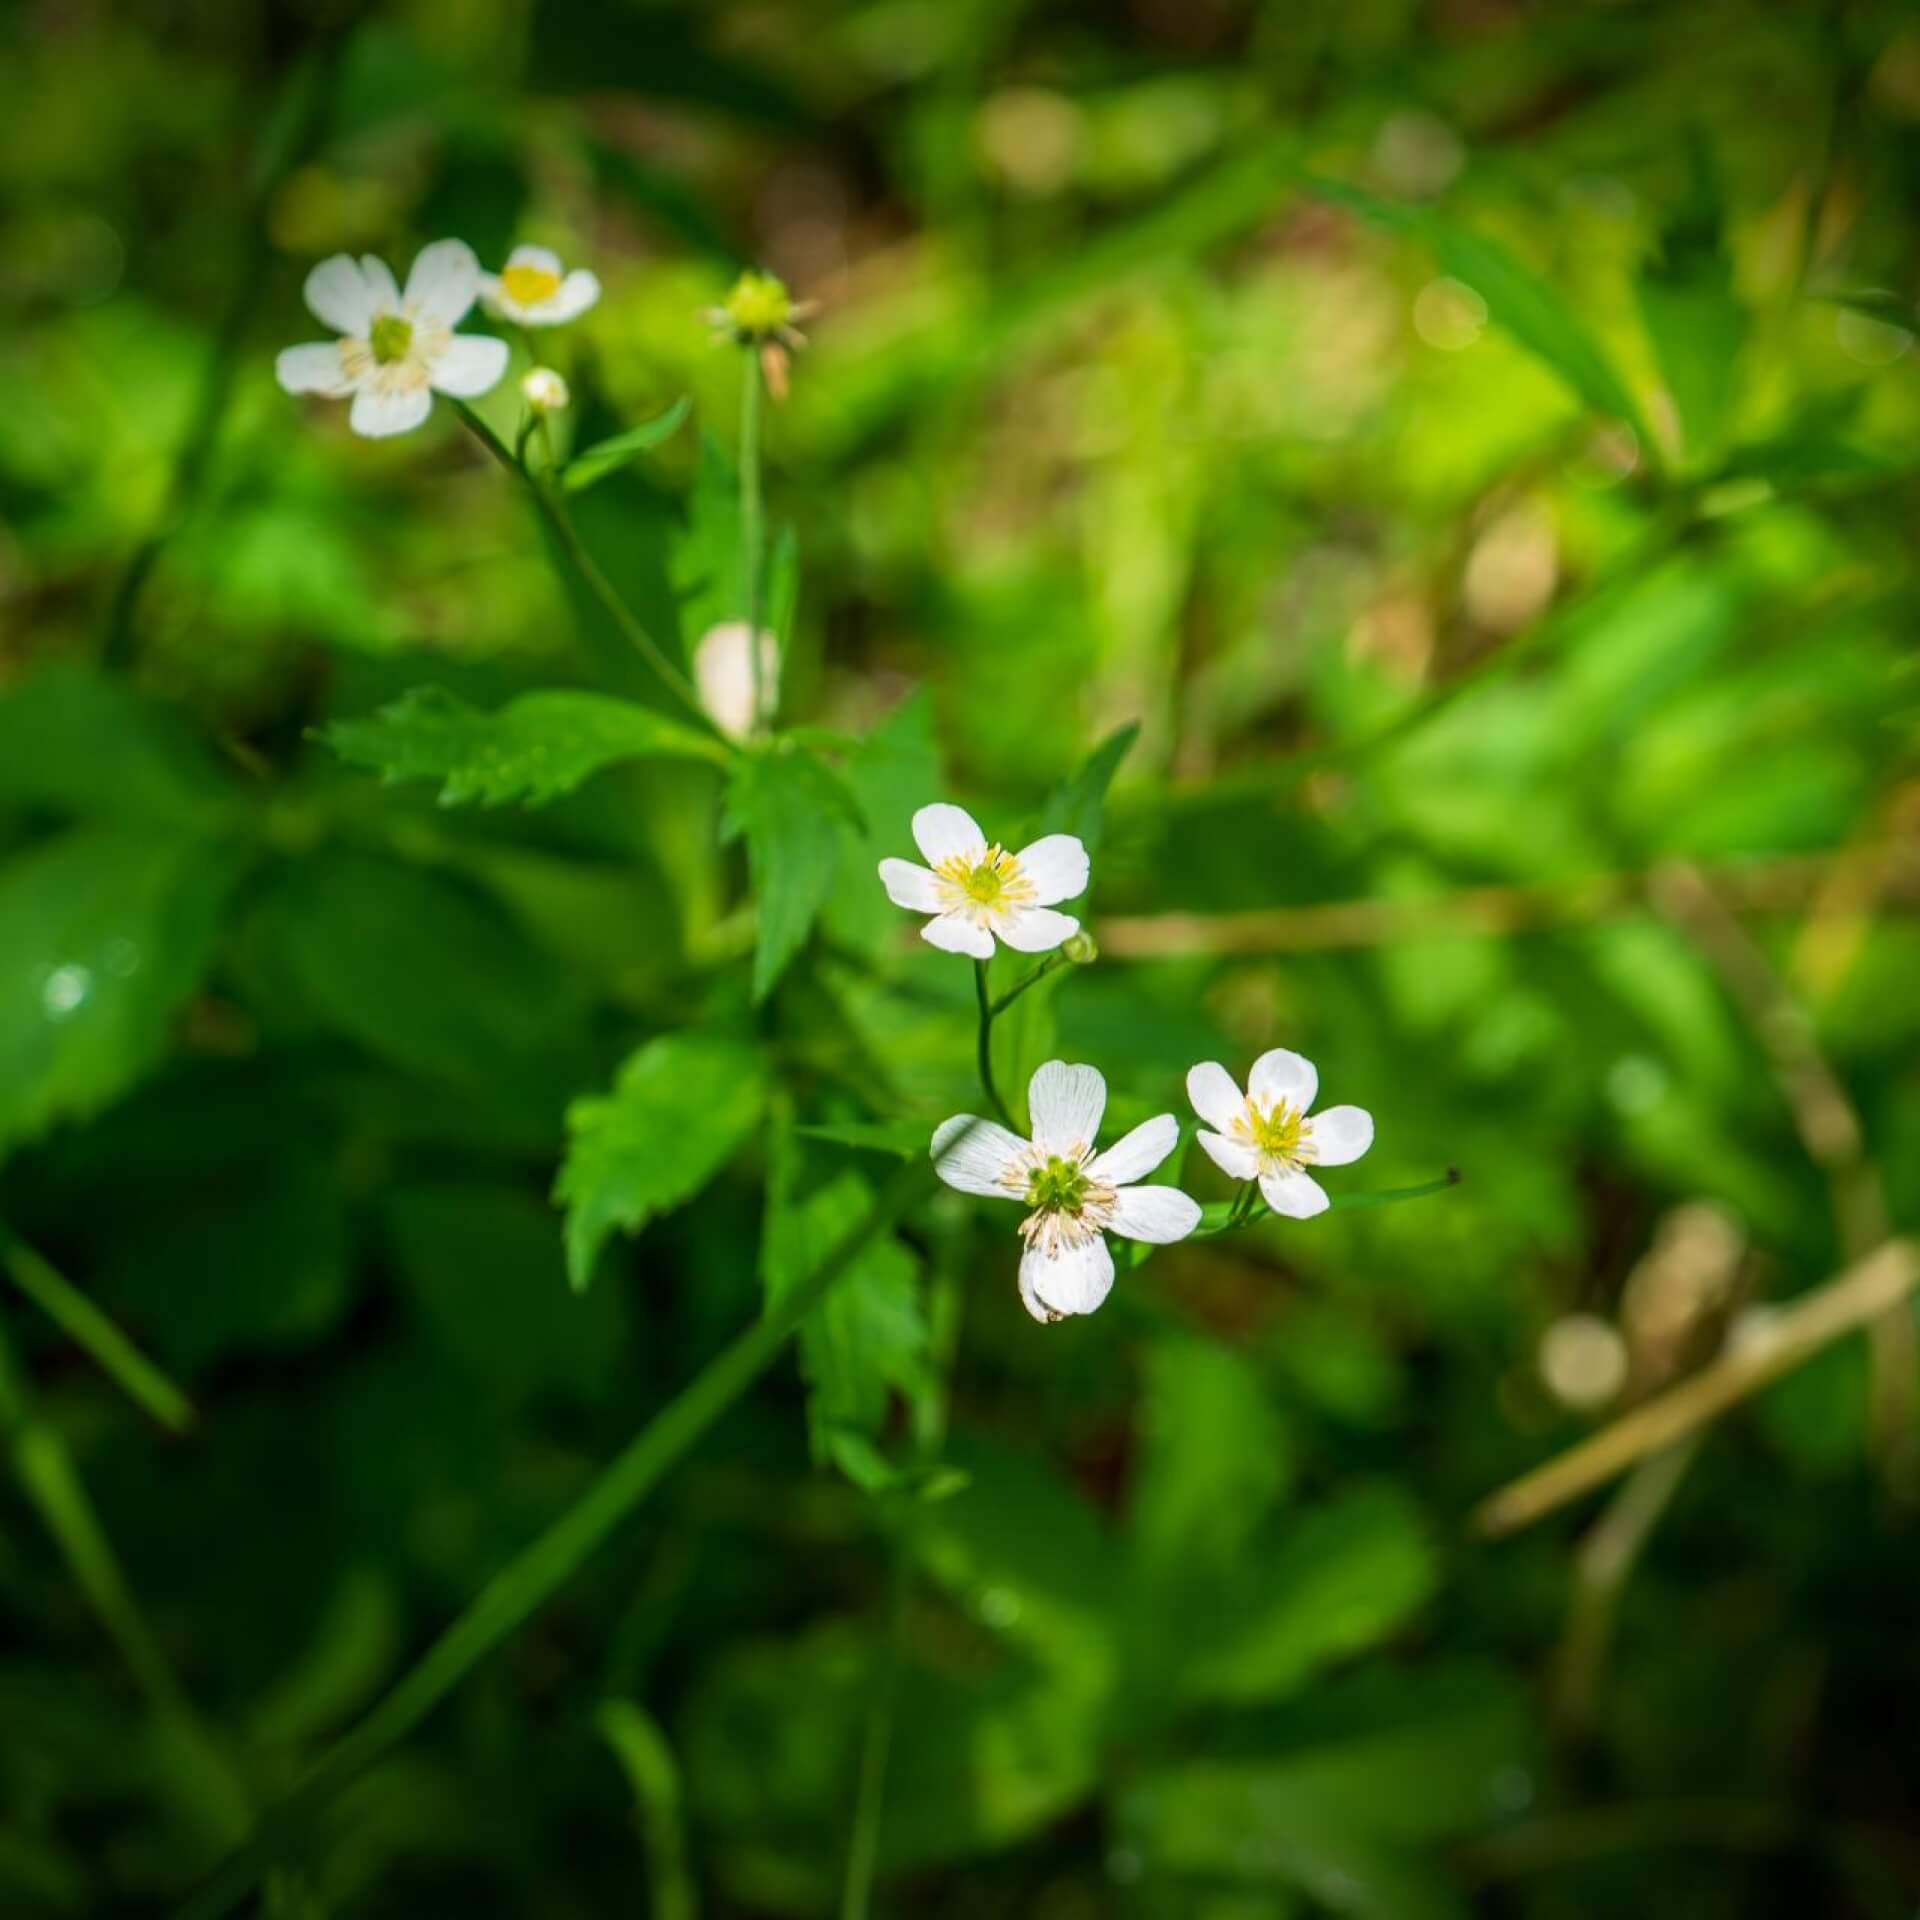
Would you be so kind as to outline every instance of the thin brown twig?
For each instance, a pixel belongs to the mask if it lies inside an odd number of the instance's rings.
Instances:
[[[1479,1535],[1495,1538],[1528,1526],[1657,1452],[1669,1448],[1798,1365],[1838,1337],[1904,1305],[1920,1273],[1914,1244],[1892,1239],[1829,1282],[1783,1309],[1764,1335],[1731,1349],[1709,1366],[1647,1402],[1560,1455],[1495,1492],[1475,1509],[1470,1524]]]

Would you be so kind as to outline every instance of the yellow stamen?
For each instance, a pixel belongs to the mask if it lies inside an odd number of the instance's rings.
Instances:
[[[1233,1134],[1263,1157],[1284,1164],[1293,1164],[1299,1161],[1306,1138],[1307,1126],[1304,1112],[1281,1099],[1265,1112],[1250,1097],[1246,1103],[1246,1114],[1233,1122]]]
[[[562,283],[560,276],[540,266],[524,263],[507,266],[500,275],[501,288],[511,300],[521,306],[536,306],[552,298],[559,290]]]
[[[952,855],[940,862],[935,870],[955,906],[969,909],[982,917],[1031,901],[1033,888],[1013,855],[996,845],[986,849],[976,860],[963,855]]]

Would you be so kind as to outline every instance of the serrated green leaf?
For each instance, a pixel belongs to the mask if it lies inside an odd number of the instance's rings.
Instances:
[[[752,991],[755,1002],[764,1000],[806,938],[834,883],[843,831],[858,810],[840,781],[813,755],[789,745],[743,755],[736,767],[727,798],[726,830],[730,838],[744,834],[759,918]]]
[[[1130,722],[1111,733],[1091,754],[1076,773],[1052,792],[1042,817],[1042,833],[1064,832],[1079,837],[1091,855],[1098,850],[1103,830],[1105,800],[1114,775],[1139,733],[1139,722]]]
[[[578,1099],[567,1110],[569,1147],[555,1187],[555,1201],[565,1207],[569,1278],[576,1291],[587,1287],[601,1246],[616,1227],[630,1233],[697,1194],[741,1146],[760,1120],[766,1094],[759,1056],[737,1041],[693,1033],[673,1033],[651,1040],[628,1058],[609,1094]]]
[[[370,719],[334,722],[320,736],[349,763],[379,772],[387,784],[426,779],[441,781],[440,804],[450,806],[476,800],[489,807],[516,800],[538,806],[570,791],[600,770],[622,760],[663,757],[704,760],[724,766],[732,756],[725,743],[638,704],[591,692],[559,690],[522,695],[492,714],[472,707],[441,688],[415,688]]]
[[[1396,202],[1343,182],[1310,175],[1304,184],[1319,197],[1346,208],[1382,229],[1420,241],[1447,274],[1467,284],[1485,301],[1490,317],[1559,377],[1583,401],[1600,414],[1628,422],[1646,446],[1649,439],[1634,397],[1564,295],[1511,257],[1504,248],[1432,209]]]
[[[686,526],[672,540],[671,578],[680,602],[680,627],[685,655],[691,659],[702,636],[713,626],[744,618],[745,595],[741,569],[742,555],[738,475],[725,452],[710,434],[702,434],[694,482],[688,501]]]
[[[644,453],[654,450],[673,435],[688,415],[692,404],[689,396],[683,396],[663,414],[628,431],[600,441],[576,454],[566,465],[562,477],[564,487],[569,493],[582,491]]]
[[[92,1113],[118,1096],[161,1057],[175,1011],[197,985],[211,956],[229,891],[241,870],[242,856],[220,844],[187,841],[126,828],[83,827],[44,844],[1,868],[0,872],[0,1148],[36,1135],[56,1121]]]

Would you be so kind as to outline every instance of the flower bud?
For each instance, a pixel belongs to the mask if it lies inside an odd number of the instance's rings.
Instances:
[[[536,366],[524,375],[520,384],[523,397],[532,411],[542,414],[564,409],[570,404],[570,392],[566,381],[560,373],[550,367]]]
[[[1098,957],[1098,946],[1093,937],[1083,929],[1070,936],[1063,944],[1062,951],[1067,960],[1077,965],[1092,964]]]
[[[785,284],[775,276],[764,272],[748,271],[741,275],[726,298],[722,312],[739,339],[757,341],[778,337],[795,319],[795,305]]]

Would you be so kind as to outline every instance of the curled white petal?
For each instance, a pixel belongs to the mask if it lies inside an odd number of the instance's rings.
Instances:
[[[962,954],[982,960],[990,959],[995,951],[994,935],[965,915],[949,912],[940,914],[922,927],[920,936],[930,944],[945,951]]]
[[[319,261],[308,274],[302,291],[309,310],[321,321],[345,336],[364,337],[377,313],[398,303],[391,275],[382,263],[370,257],[360,261],[344,253]]]
[[[1036,841],[1020,851],[1017,857],[1019,868],[1032,887],[1034,904],[1050,906],[1078,895],[1087,888],[1090,868],[1086,849],[1078,838],[1064,834],[1053,834]]]
[[[1310,1218],[1326,1211],[1330,1203],[1326,1192],[1306,1173],[1296,1170],[1262,1173],[1260,1180],[1261,1193],[1275,1213],[1295,1219]]]
[[[278,384],[290,394],[312,393],[338,398],[353,392],[357,381],[346,369],[338,342],[302,344],[284,350],[276,357],[275,371]]]
[[[1258,1176],[1260,1168],[1259,1157],[1252,1147],[1217,1133],[1201,1130],[1196,1137],[1201,1147],[1220,1169],[1232,1179],[1249,1180]]]
[[[1118,1192],[1109,1224],[1110,1230],[1132,1240],[1165,1245],[1186,1238],[1200,1222],[1201,1206],[1181,1190],[1165,1186],[1132,1186]]]
[[[1262,1108],[1269,1108],[1281,1101],[1300,1112],[1310,1109],[1317,1092],[1317,1070],[1303,1055],[1284,1049],[1273,1049],[1261,1055],[1254,1063],[1249,1076],[1249,1094]]]
[[[431,411],[431,390],[424,382],[416,387],[386,390],[368,384],[356,391],[348,423],[355,433],[367,437],[386,437],[410,431],[423,423]]]
[[[1077,1154],[1090,1147],[1098,1131],[1106,1101],[1106,1082],[1096,1068],[1053,1060],[1037,1068],[1029,1083],[1029,1116],[1034,1145],[1061,1155]]]
[[[587,269],[575,269],[566,275],[559,290],[540,306],[540,315],[545,324],[564,324],[578,317],[598,301],[602,289],[597,276]]]
[[[1216,1062],[1202,1062],[1189,1069],[1186,1084],[1191,1104],[1200,1117],[1222,1133],[1229,1132],[1237,1120],[1243,1117],[1245,1104],[1240,1088],[1223,1066]]]
[[[1026,1144],[998,1124],[970,1115],[957,1115],[940,1124],[931,1138],[930,1153],[937,1173],[943,1181],[961,1191],[1001,1198],[1021,1197],[1004,1183],[1005,1176],[1026,1151]]]
[[[464,241],[449,239],[432,243],[417,254],[408,276],[404,297],[406,305],[451,327],[464,317],[479,293],[481,270],[473,251]]]
[[[962,808],[948,803],[936,803],[919,809],[913,816],[912,830],[915,841],[929,865],[937,868],[944,859],[960,857],[973,861],[984,853],[987,843],[981,829]]]
[[[478,335],[454,335],[432,363],[430,373],[432,385],[441,392],[464,398],[476,397],[489,391],[504,376],[509,356],[507,342],[496,338]]]
[[[1315,1164],[1333,1166],[1349,1164],[1363,1156],[1373,1144],[1374,1125],[1371,1115],[1357,1106],[1345,1105],[1326,1109],[1312,1117],[1309,1129],[1312,1160]]]
[[[509,256],[507,264],[509,268],[519,266],[531,267],[559,279],[564,269],[560,257],[551,250],[537,245],[523,244],[514,248]]]
[[[993,931],[1010,948],[1023,953],[1037,953],[1050,951],[1062,945],[1079,930],[1079,922],[1074,917],[1043,907],[1015,907],[995,916]]]
[[[1047,1320],[1093,1312],[1103,1303],[1113,1285],[1115,1271],[1112,1257],[1103,1237],[1095,1235],[1078,1246],[1063,1249],[1051,1256],[1032,1249],[1023,1257],[1020,1269],[1021,1297],[1036,1318]]]
[[[887,858],[879,862],[878,872],[892,904],[914,911],[932,914],[941,913],[943,904],[939,883],[935,875],[926,868],[900,858]]]
[[[1119,1187],[1140,1179],[1160,1165],[1173,1150],[1178,1141],[1179,1125],[1171,1113],[1157,1116],[1140,1124],[1095,1158],[1088,1168],[1090,1177],[1108,1186]]]

